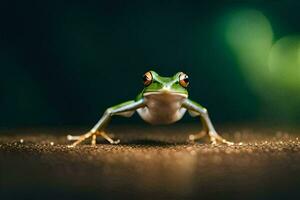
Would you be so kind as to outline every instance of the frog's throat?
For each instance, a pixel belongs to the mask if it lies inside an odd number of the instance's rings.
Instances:
[[[156,91],[154,92],[147,92],[143,94],[143,96],[156,95],[170,95],[181,96],[185,98],[189,97],[188,96],[187,94],[174,92],[168,91]]]

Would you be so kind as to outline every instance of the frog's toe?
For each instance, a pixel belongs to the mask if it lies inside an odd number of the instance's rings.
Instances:
[[[188,140],[190,142],[195,142],[195,141],[200,139],[204,137],[206,134],[206,132],[204,131],[201,132],[196,134],[193,134],[189,135]]]
[[[222,138],[222,139],[212,137],[210,140],[211,140],[211,144],[214,145],[221,144],[225,144],[229,146],[234,145],[234,143],[226,140]]]
[[[223,139],[222,143],[229,145],[229,146],[234,145],[234,142],[226,141],[228,140]]]
[[[109,142],[112,144],[119,144],[120,142],[120,140],[118,139],[116,140],[111,141],[113,142]]]
[[[72,141],[77,140],[81,137],[79,136],[67,135],[67,140]]]
[[[189,134],[188,141],[190,142],[194,142],[195,140],[195,135],[191,134],[190,136]]]

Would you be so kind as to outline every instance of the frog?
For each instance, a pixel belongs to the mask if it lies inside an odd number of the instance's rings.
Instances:
[[[206,108],[189,98],[188,88],[189,84],[189,76],[183,72],[177,72],[174,76],[168,77],[160,76],[156,71],[151,70],[143,74],[142,79],[144,88],[137,96],[136,98],[108,108],[106,110],[99,120],[88,132],[78,136],[68,135],[67,139],[74,142],[67,147],[74,147],[91,137],[91,145],[95,147],[97,136],[101,136],[111,144],[116,144],[120,143],[120,140],[115,140],[105,133],[104,129],[109,122],[112,116],[116,116],[131,117],[136,112],[146,122],[154,125],[163,124],[171,124],[181,119],[187,111],[193,117],[200,117],[204,129],[198,133],[189,135],[187,140],[191,142],[198,140],[204,136],[208,135],[212,144],[223,144],[232,145],[234,143],[227,140],[220,136],[215,129],[212,123]]]

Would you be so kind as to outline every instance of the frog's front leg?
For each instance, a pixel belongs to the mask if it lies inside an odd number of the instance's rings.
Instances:
[[[94,127],[88,132],[82,135],[78,136],[74,136],[68,135],[67,138],[69,140],[77,140],[71,145],[68,146],[70,147],[74,147],[85,140],[91,137],[92,137],[92,145],[96,145],[96,136],[99,135],[101,136],[112,144],[116,144],[119,143],[119,139],[115,141],[111,138],[103,131],[102,130],[106,124],[108,124],[109,121],[113,115],[119,115],[123,116],[128,117],[132,116],[136,109],[140,108],[144,106],[144,101],[145,100],[141,99],[137,101],[133,101],[135,100],[125,102],[112,107],[108,108],[100,119]]]
[[[207,110],[203,107],[197,103],[188,99],[186,99],[183,104],[182,106],[186,108],[192,116],[199,116],[200,114],[201,120],[202,122],[205,130],[208,134],[212,143],[215,144],[218,142],[224,143],[230,145],[234,144],[233,143],[226,140],[219,135],[216,131],[209,117]],[[189,136],[189,140],[193,141],[199,139],[203,136],[203,133],[199,133],[199,134]]]

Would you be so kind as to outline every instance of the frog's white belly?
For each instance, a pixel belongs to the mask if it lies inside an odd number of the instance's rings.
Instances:
[[[177,121],[180,120],[187,110],[181,106],[183,102],[187,97],[187,96],[179,94],[169,93],[157,93],[153,92],[153,93],[146,94],[144,95],[145,107],[137,109],[137,111],[141,118],[145,121],[151,124],[169,124]]]

